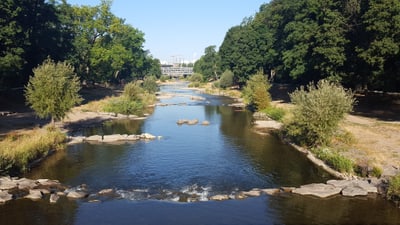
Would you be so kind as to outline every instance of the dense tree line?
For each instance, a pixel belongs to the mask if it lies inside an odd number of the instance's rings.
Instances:
[[[219,71],[231,70],[234,74],[235,83],[242,84],[260,69],[268,73],[275,81],[286,82],[305,83],[322,79],[327,79],[341,82],[348,87],[396,91],[400,91],[400,0],[394,0],[272,0],[261,6],[259,12],[252,17],[244,19],[241,25],[233,27],[227,31],[225,38],[218,51],[217,55],[218,63],[210,64],[210,69],[215,64],[220,66]],[[204,72],[200,69],[195,67],[200,74]]]
[[[0,88],[16,87],[25,85],[32,74],[32,70],[48,58],[58,61],[65,61],[74,66],[76,72],[82,81],[97,82],[117,82],[123,79],[140,79],[148,75],[161,76],[160,62],[142,48],[145,40],[142,32],[128,24],[122,19],[111,13],[112,0],[102,0],[98,6],[72,6],[65,0],[58,1],[54,0],[2,0],[0,6]]]

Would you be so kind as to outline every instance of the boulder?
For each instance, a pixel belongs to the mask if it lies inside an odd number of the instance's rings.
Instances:
[[[42,192],[40,191],[42,190],[33,189],[29,190],[29,194],[24,197],[32,200],[38,200],[42,198],[43,196]]]
[[[348,186],[344,188],[343,188],[342,192],[341,192],[343,196],[347,196],[351,197],[358,196],[365,196],[369,193],[367,191],[362,188],[358,186]]]
[[[104,189],[100,191],[97,193],[100,195],[108,195],[113,193],[115,191],[112,189]]]
[[[259,190],[252,190],[243,192],[241,192],[245,195],[251,197],[257,197],[261,195],[261,191]]]
[[[281,187],[280,189],[284,192],[289,193],[294,192],[292,191],[297,188],[293,187]]]
[[[334,185],[323,184],[317,183],[316,185],[315,183],[313,184],[303,185],[299,188],[294,189],[293,192],[294,193],[302,195],[312,195],[317,197],[324,198],[339,194],[342,190],[342,188],[333,186]]]
[[[347,187],[357,187],[362,189],[369,193],[376,193],[378,192],[377,187],[373,184],[372,184],[365,180],[330,180],[326,182],[328,183],[327,184],[335,186],[343,189]]]
[[[39,181],[38,183],[36,180],[33,180],[25,178],[20,178],[22,179],[16,180],[16,181],[18,185],[18,188],[21,189],[30,190],[28,189],[33,189],[38,186]]]
[[[274,195],[280,192],[280,189],[276,188],[271,188],[267,189],[261,189],[260,191],[264,193],[265,194],[270,195]]]
[[[188,122],[188,120],[186,119],[179,119],[177,122],[178,126],[179,125],[187,124]]]
[[[55,193],[54,193],[50,195],[50,200],[49,198],[50,203],[57,203],[58,199],[59,201],[60,196]]]
[[[156,139],[156,137],[155,136],[148,133],[144,133],[140,135],[140,138],[143,139],[149,140]]]
[[[87,197],[89,195],[85,192],[81,191],[72,191],[68,193],[67,196],[68,198],[79,199]]]
[[[190,120],[186,123],[189,125],[195,125],[200,121],[197,119],[192,119],[194,120]]]
[[[114,134],[110,135],[105,135],[103,136],[103,140],[101,141],[106,142],[113,142],[122,141],[126,140],[128,136],[123,135],[119,134]]]
[[[12,195],[10,194],[6,191],[0,191],[0,203],[6,203],[8,201],[12,200]]]
[[[215,195],[213,196],[212,196],[208,199],[216,201],[228,200],[229,198],[229,196],[227,195]]]
[[[17,188],[17,184],[18,185],[16,181],[11,179],[12,178],[6,177],[0,177],[0,190],[9,190]]]
[[[127,141],[135,141],[140,139],[140,136],[136,135],[128,135],[126,138]]]
[[[99,135],[93,135],[88,137],[87,138],[86,136],[85,141],[94,141],[101,142],[103,141],[103,137]]]
[[[202,122],[201,125],[206,126],[210,125],[210,122],[206,120]]]

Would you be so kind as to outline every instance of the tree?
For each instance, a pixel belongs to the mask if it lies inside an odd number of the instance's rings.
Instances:
[[[30,77],[29,81],[25,89],[25,95],[27,102],[40,118],[46,118],[51,117],[52,124],[54,125],[54,121],[63,119],[68,111],[74,106],[82,101],[82,99],[78,93],[80,89],[80,83],[78,78],[74,72],[73,67],[63,62],[56,63],[50,59],[46,59],[43,63],[33,70],[34,75]]]
[[[221,88],[227,88],[232,86],[233,84],[233,79],[234,75],[232,71],[228,70],[225,70],[223,74],[221,75],[219,83]]]
[[[271,97],[269,93],[269,88],[270,90],[271,86],[267,79],[262,70],[259,70],[256,75],[251,76],[249,80],[246,83],[246,85],[243,90],[243,96],[247,103],[251,106],[255,108],[255,110],[260,110],[265,109],[269,106],[271,101]]]
[[[205,49],[204,54],[200,59],[195,62],[194,68],[194,72],[199,73],[203,75],[205,80],[207,80],[218,79],[220,71],[220,61],[219,56],[215,49],[217,47],[213,45],[206,48]]]

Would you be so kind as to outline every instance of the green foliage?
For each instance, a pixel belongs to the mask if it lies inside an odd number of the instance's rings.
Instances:
[[[113,98],[107,103],[103,109],[104,111],[118,114],[129,115],[140,115],[143,111],[143,104],[139,101],[135,101],[125,96],[122,96],[118,98]]]
[[[220,61],[219,56],[215,50],[216,46],[208,46],[205,50],[203,55],[200,59],[195,62],[194,67],[193,69],[195,73],[199,73],[203,75],[204,77],[203,79],[207,81],[212,80],[216,80],[218,79],[218,75],[220,72]]]
[[[371,175],[375,177],[380,178],[383,172],[383,169],[381,167],[375,166],[372,168]]]
[[[307,91],[303,86],[292,93],[290,95],[291,100],[295,107],[293,111],[293,120],[287,124],[286,129],[289,135],[296,141],[310,146],[325,145],[329,144],[337,128],[339,123],[343,118],[345,114],[351,111],[354,103],[354,99],[352,93],[346,90],[342,87],[326,80],[320,80],[316,86],[311,83],[307,87]]]
[[[314,150],[314,152],[317,157],[324,161],[330,166],[334,169],[340,172],[344,172],[351,173],[353,172],[354,164],[351,160],[343,156],[337,152],[334,152],[326,148],[322,148],[324,149]]]
[[[219,86],[224,89],[230,87],[233,85],[233,79],[234,75],[232,71],[228,70],[224,70],[226,71],[221,75],[219,82]]]
[[[389,181],[389,187],[387,193],[388,198],[394,200],[400,200],[400,174],[397,175],[392,177]]]
[[[265,109],[261,110],[261,112],[263,112],[269,117],[274,120],[278,121],[282,121],[282,120],[286,113],[284,109],[272,106],[270,106]]]
[[[204,81],[203,75],[199,73],[194,73],[188,78],[190,82],[196,82],[200,83]]]
[[[141,98],[141,96],[144,91],[140,84],[141,83],[135,82],[129,82],[124,86],[124,90],[122,95],[128,99],[133,101],[140,100]]]
[[[145,77],[143,82],[142,85],[143,89],[148,92],[150,93],[154,93],[158,91],[159,91],[159,87],[157,83],[157,78],[154,76],[147,76],[149,77]]]
[[[265,109],[265,108],[269,107],[271,101],[271,97],[268,91],[270,91],[269,90],[271,86],[262,71],[259,71],[258,73],[250,77],[250,78],[246,83],[246,85],[243,90],[243,96],[247,104],[254,107],[256,111],[257,110]]]
[[[34,74],[30,79],[28,84],[25,89],[25,95],[27,102],[40,118],[44,118],[51,117],[53,122],[54,119],[59,120],[63,119],[68,111],[74,106],[82,101],[82,99],[78,93],[80,89],[80,83],[78,78],[75,74],[72,66],[62,62],[55,63],[53,60],[48,59],[43,62],[44,63],[33,70]]]
[[[163,82],[165,82],[169,80],[171,78],[167,75],[163,75],[160,77],[160,81]]]

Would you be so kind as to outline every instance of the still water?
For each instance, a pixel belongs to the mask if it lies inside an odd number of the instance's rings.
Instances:
[[[251,114],[246,111],[236,111],[228,106],[230,99],[206,95],[184,88],[185,84],[162,86],[162,92],[171,93],[172,98],[165,98],[160,101],[166,106],[157,106],[148,119],[140,121],[122,120],[107,122],[95,128],[76,131],[75,134],[91,135],[96,134],[133,134],[148,133],[163,137],[158,140],[108,144],[80,144],[69,146],[66,150],[55,155],[27,175],[32,178],[44,178],[57,179],[71,187],[86,184],[90,193],[95,193],[103,189],[112,188],[118,193],[118,197],[101,198],[99,202],[92,203],[87,200],[74,201],[63,198],[56,204],[49,204],[47,199],[35,202],[28,200],[19,200],[0,206],[0,224],[156,224],[396,224],[400,223],[400,210],[377,196],[371,196],[360,198],[345,198],[339,196],[327,199],[320,199],[289,194],[274,196],[264,196],[242,200],[214,201],[207,201],[207,197],[218,194],[233,195],[238,192],[258,188],[269,188],[287,186],[295,186],[315,182],[324,182],[331,177],[308,162],[304,156],[282,143],[276,137],[258,135],[251,128]],[[209,126],[195,125],[176,125],[178,119],[197,119],[201,122],[205,120],[210,122]]]

